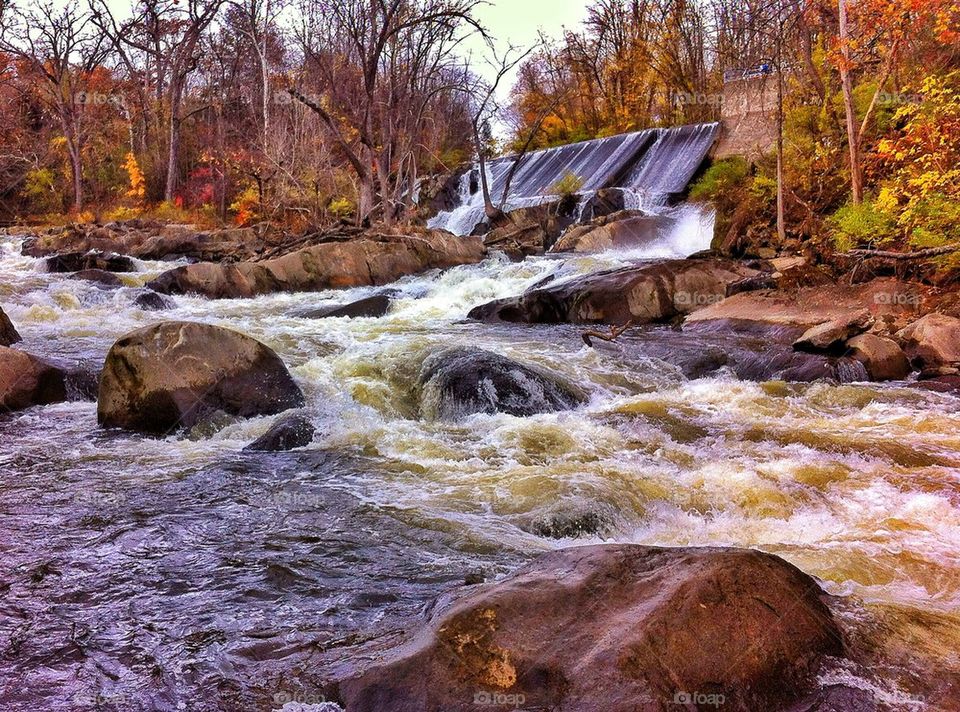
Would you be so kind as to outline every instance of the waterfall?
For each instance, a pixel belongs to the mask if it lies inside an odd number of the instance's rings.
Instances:
[[[661,129],[650,129],[534,151],[523,156],[512,177],[506,203],[507,210],[540,204],[554,196],[553,187],[569,173],[582,181],[579,193],[583,202],[603,187],[624,187],[628,207],[666,202],[670,197],[683,192],[712,145],[719,125],[712,123]],[[449,211],[442,212],[428,222],[430,227],[445,229],[459,235],[469,234],[485,219],[482,191],[478,189],[477,167],[461,176],[459,188],[460,204]],[[491,197],[495,203],[499,201],[514,159],[510,156],[487,162],[487,173]]]

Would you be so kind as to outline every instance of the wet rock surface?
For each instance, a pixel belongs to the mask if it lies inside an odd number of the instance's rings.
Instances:
[[[501,582],[473,587],[438,610],[409,640],[372,667],[339,685],[342,698],[350,712],[380,711],[417,712],[428,709],[475,710],[478,700],[512,700],[527,708],[609,712],[674,709],[677,704],[694,704],[686,695],[721,701],[732,709],[780,709],[801,698],[812,687],[817,670],[827,657],[843,655],[841,634],[815,580],[777,557],[752,550],[714,548],[662,548],[633,545],[599,545],[565,549],[545,554]]]
[[[123,282],[115,273],[96,268],[82,270],[70,275],[70,279],[86,281],[94,283],[99,286],[105,288],[116,288],[122,286]]]
[[[216,410],[243,417],[276,413],[305,404],[303,394],[276,353],[261,343],[236,331],[193,322],[163,322],[127,334],[116,342],[107,355],[98,393],[98,420],[101,425],[157,434],[195,425]]]
[[[144,289],[134,298],[134,304],[141,309],[148,311],[159,311],[169,309],[175,307],[175,302],[170,298],[148,289]]]
[[[67,401],[95,401],[99,375],[95,369],[87,365],[55,358],[42,358],[30,353],[0,346],[0,412],[25,409],[35,405],[45,405]]]
[[[429,419],[456,420],[475,413],[489,413],[502,412],[517,416],[525,416],[574,408],[585,400],[584,394],[559,376],[539,367],[520,363],[495,353],[479,349],[458,348],[442,352],[431,357],[425,362],[420,375],[421,389],[421,414]]]
[[[47,270],[56,273],[63,273],[93,271],[126,273],[137,271],[134,263],[128,256],[117,253],[91,250],[83,252],[68,252],[56,254],[46,259]]]
[[[282,417],[274,424],[259,438],[244,448],[245,451],[275,452],[286,451],[309,445],[312,441],[315,433],[314,427],[308,418],[297,413]]]
[[[346,317],[350,318],[367,317],[381,317],[389,311],[392,293],[380,293],[345,304],[333,305],[298,313],[297,316],[304,318],[327,318]]]
[[[757,272],[735,261],[720,259],[676,259],[604,271],[552,283],[527,291],[519,296],[495,301],[476,307],[469,312],[468,317],[476,320],[534,323],[580,323],[641,324],[666,321],[722,300],[729,284]]]
[[[22,340],[20,335],[7,315],[0,308],[0,346],[9,346]]]

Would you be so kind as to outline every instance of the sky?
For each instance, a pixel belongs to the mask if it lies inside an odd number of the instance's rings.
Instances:
[[[529,48],[538,42],[541,31],[549,38],[560,38],[565,29],[578,29],[586,16],[586,0],[489,0],[478,7],[476,14],[481,23],[495,39],[499,53],[511,44],[518,47]],[[465,52],[481,58],[488,54],[483,41],[476,36],[467,40],[463,46]],[[108,4],[118,17],[128,16],[134,0],[106,0]],[[503,79],[496,96],[502,106],[516,80],[516,71]],[[481,62],[477,62],[476,71],[491,80],[496,73]],[[502,123],[496,122],[493,128],[498,137],[504,137],[507,128]]]
[[[586,0],[491,0],[479,7],[476,14],[481,23],[496,41],[498,54],[511,45],[526,49],[538,43],[541,32],[547,37],[553,39],[561,37],[565,29],[578,30],[586,16]],[[516,69],[512,74],[505,77],[498,88],[497,97],[499,104],[504,104],[516,80]],[[464,44],[465,51],[481,57],[490,54],[479,36],[468,39]],[[490,67],[479,62],[474,66],[477,72],[489,80],[495,79],[496,72]],[[502,121],[494,121],[492,128],[497,138],[504,139],[510,130]]]

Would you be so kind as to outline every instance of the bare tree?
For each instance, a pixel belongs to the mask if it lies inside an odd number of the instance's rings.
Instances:
[[[46,2],[27,11],[14,7],[4,14],[0,32],[0,49],[20,58],[34,75],[41,79],[43,91],[39,94],[55,115],[62,131],[70,163],[74,210],[81,211],[84,204],[84,177],[83,150],[85,139],[85,128],[82,123],[85,102],[92,97],[87,96],[86,89],[93,72],[102,62],[109,48],[92,24],[90,15],[82,11],[74,1],[59,8],[51,2]]]
[[[404,140],[408,148],[422,143],[428,131],[421,123],[428,104],[457,89],[451,82],[453,52],[464,32],[483,31],[473,14],[480,0],[343,0],[318,7],[317,0],[301,0],[302,23],[297,33],[305,60],[304,86],[317,90],[318,97],[310,96],[308,88],[289,88],[290,94],[320,117],[357,176],[359,187],[357,218],[361,223],[370,219],[379,207],[387,223],[396,217],[388,203],[411,178],[409,150],[404,150],[399,141],[400,133],[408,134]],[[418,126],[407,123],[401,128],[396,119],[411,109],[422,120]],[[417,79],[416,86],[401,80],[405,77]]]
[[[183,124],[195,111],[184,112],[183,105],[190,76],[197,68],[200,58],[201,40],[226,0],[143,0],[136,6],[133,18],[118,23],[106,3],[101,1],[93,6],[98,25],[112,40],[114,45],[136,75],[153,90],[158,104],[164,107],[167,154],[165,174],[164,200],[172,201],[175,197],[180,175],[180,148]]]

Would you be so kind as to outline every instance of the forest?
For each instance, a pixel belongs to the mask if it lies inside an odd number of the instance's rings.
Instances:
[[[724,81],[751,71],[769,72],[777,86],[780,143],[754,162],[728,161],[716,164],[693,195],[751,208],[753,221],[776,223],[782,236],[829,236],[842,248],[885,245],[935,247],[959,240],[960,10],[949,0],[828,2],[785,0],[599,0],[589,3],[584,25],[529,47],[498,47],[477,18],[477,0],[413,0],[326,2],[315,0],[173,0],[140,2],[119,16],[103,0],[48,2],[4,4],[0,37],[0,110],[5,131],[0,138],[0,216],[9,221],[84,221],[149,215],[209,224],[252,224],[265,221],[297,231],[338,222],[402,221],[413,219],[418,186],[426,177],[454,170],[481,151],[491,156],[645,129],[719,119]],[[491,40],[483,57],[461,51],[471,34]],[[509,68],[515,84],[493,94]],[[494,138],[491,121],[509,130]]]

